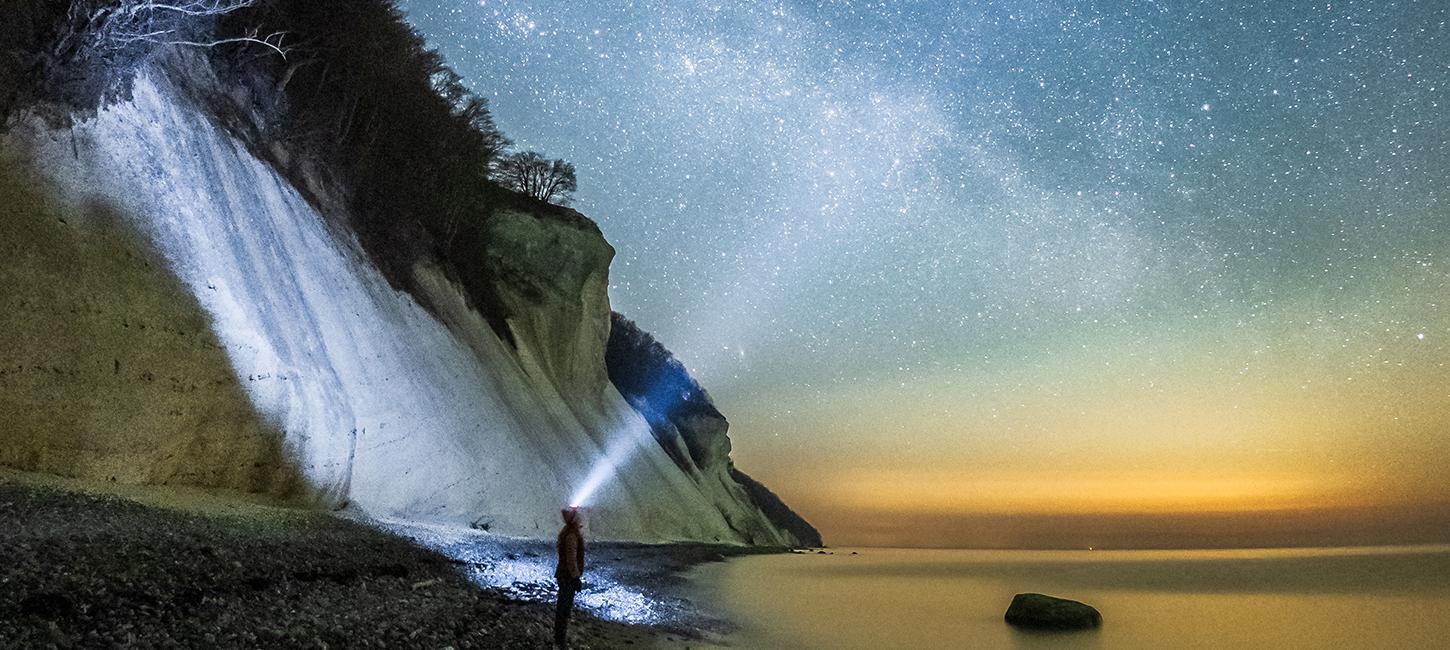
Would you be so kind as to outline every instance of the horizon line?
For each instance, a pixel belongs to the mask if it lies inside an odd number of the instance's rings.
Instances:
[[[1110,547],[1088,546],[1053,546],[1031,547],[981,546],[923,546],[901,545],[825,545],[817,547],[800,547],[813,549],[830,550],[871,549],[880,550],[970,550],[993,551],[1046,551],[1057,552],[1070,551],[1093,552],[1120,551],[1265,551],[1288,550],[1371,550],[1375,549],[1394,550],[1417,550],[1450,552],[1450,540],[1442,542],[1427,543],[1326,545],[1318,544],[1267,546],[1248,545],[1244,546],[1114,546]]]

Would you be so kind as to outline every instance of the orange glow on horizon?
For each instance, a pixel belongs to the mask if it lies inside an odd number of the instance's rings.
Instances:
[[[1317,507],[1359,505],[1358,500],[1339,489],[1332,491],[1316,479],[1254,475],[1226,476],[1207,473],[1166,476],[1159,473],[1138,472],[1109,475],[1098,472],[1061,472],[1046,476],[1031,477],[1004,473],[957,473],[937,471],[915,475],[904,481],[898,472],[859,472],[840,482],[832,499],[839,505],[878,511],[906,512],[1051,514],[1084,513],[1252,512]]]
[[[939,542],[918,528],[961,529],[964,543],[1015,547],[1119,536],[1119,545],[1161,543],[1168,529],[1183,531],[1173,544],[1248,543],[1234,535],[1277,520],[1285,528],[1254,538],[1272,544],[1317,543],[1322,540],[1449,540],[1450,474],[1442,470],[1450,451],[1450,358],[1433,337],[1422,338],[1394,328],[1361,331],[1352,348],[1304,318],[1320,307],[1317,297],[1275,304],[1256,318],[1275,327],[1249,328],[1222,318],[1204,320],[1178,332],[1093,332],[1089,338],[1034,339],[962,353],[971,363],[930,372],[900,369],[834,386],[779,390],[738,406],[719,400],[732,419],[736,461],[811,520],[814,514],[826,538],[907,545]],[[1399,288],[1366,284],[1355,304],[1378,305],[1376,296]],[[1386,517],[1369,527],[1331,513],[1354,511],[1361,518]],[[1426,302],[1414,317],[1428,323],[1442,317]],[[1443,287],[1422,287],[1428,294],[1443,295]],[[802,440],[828,439],[830,444],[800,444]],[[1399,282],[1387,269],[1377,277]]]

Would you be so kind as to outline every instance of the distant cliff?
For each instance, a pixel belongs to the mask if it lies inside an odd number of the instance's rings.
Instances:
[[[175,27],[198,38],[225,38],[227,30],[286,27],[307,47],[284,59],[253,49],[126,44],[103,53],[53,6],[0,8],[0,34],[13,55],[0,63],[0,265],[0,465],[120,482],[199,485],[274,493],[323,507],[354,507],[379,517],[468,525],[508,534],[542,535],[556,528],[557,510],[607,447],[626,440],[636,448],[617,478],[603,485],[589,519],[595,537],[786,545],[798,538],[772,521],[728,473],[728,456],[711,458],[707,480],[682,468],[609,381],[604,354],[610,331],[607,270],[614,252],[591,221],[574,211],[534,201],[488,183],[474,156],[489,146],[475,100],[439,95],[459,92],[386,2],[293,2]],[[348,48],[355,40],[374,43],[367,53]],[[377,59],[392,47],[402,60]]]
[[[651,335],[620,314],[614,313],[605,357],[610,379],[629,403],[649,422],[654,437],[678,467],[699,482],[719,485],[732,501],[746,500],[755,506],[747,520],[730,520],[731,525],[748,537],[768,535],[777,530],[787,531],[793,544],[804,546],[821,546],[820,533],[763,485],[737,469],[730,458],[731,442],[728,436],[728,421],[717,409],[707,393],[670,352]],[[754,517],[757,512],[764,517],[763,521]]]

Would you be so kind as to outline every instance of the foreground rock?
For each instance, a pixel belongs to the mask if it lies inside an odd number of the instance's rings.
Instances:
[[[1022,593],[1015,596],[1005,615],[1006,622],[1015,626],[1037,629],[1052,630],[1074,630],[1095,628],[1101,626],[1101,615],[1096,609],[1081,602],[1034,593]]]

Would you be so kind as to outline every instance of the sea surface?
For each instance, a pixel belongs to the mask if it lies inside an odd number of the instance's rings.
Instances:
[[[691,575],[701,600],[739,628],[717,642],[734,648],[829,649],[874,648],[1151,649],[1168,648],[1343,648],[1450,649],[1450,546],[1419,547],[1184,551],[1007,551],[888,549],[830,549],[831,555],[793,554],[741,557],[697,568]],[[1065,633],[1025,632],[1006,625],[1002,616],[1015,593],[1039,592],[1083,601],[1099,609],[1105,622],[1099,630]]]

